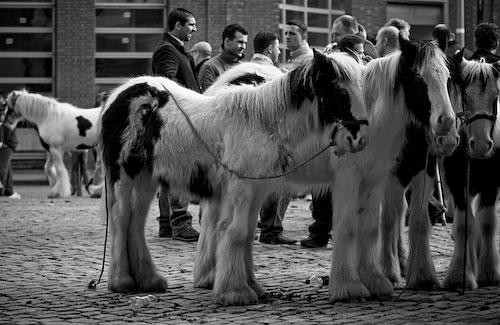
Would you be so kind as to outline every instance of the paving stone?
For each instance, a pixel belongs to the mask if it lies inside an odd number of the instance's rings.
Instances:
[[[500,315],[500,288],[492,287],[469,290],[464,293],[439,291],[429,292],[403,290],[404,284],[399,284],[393,297],[384,301],[370,300],[363,303],[329,303],[327,287],[314,288],[303,282],[312,275],[329,275],[331,243],[324,249],[307,250],[297,245],[267,245],[254,241],[254,253],[256,276],[270,296],[267,302],[248,306],[221,307],[213,303],[211,291],[192,288],[193,265],[196,249],[196,243],[187,243],[157,237],[158,202],[154,200],[146,225],[146,238],[159,272],[167,278],[169,286],[168,292],[156,295],[161,299],[151,306],[132,311],[127,300],[136,295],[113,294],[107,290],[107,272],[109,268],[109,244],[103,279],[94,291],[86,288],[88,281],[98,278],[102,261],[105,227],[100,223],[99,201],[87,197],[47,200],[48,186],[21,186],[16,188],[23,199],[17,202],[0,197],[0,322],[23,324],[41,323],[48,324],[120,324],[128,322],[136,324],[161,323],[166,324],[391,324],[432,322],[437,324],[452,323],[497,323]],[[443,280],[453,252],[453,243],[450,237],[451,225],[432,228],[431,248],[439,279]],[[299,240],[308,236],[307,228],[312,222],[308,201],[296,200],[291,203],[284,221],[285,235]],[[198,206],[192,205],[189,210],[198,216]],[[193,221],[194,228],[200,229],[198,223]]]

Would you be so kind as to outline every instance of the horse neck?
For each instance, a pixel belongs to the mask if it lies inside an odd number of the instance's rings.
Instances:
[[[41,124],[48,119],[53,120],[58,120],[60,115],[56,105],[58,104],[51,99],[37,94],[26,94],[27,97],[18,99],[18,103],[16,103],[17,108],[19,112],[25,118],[37,124]]]

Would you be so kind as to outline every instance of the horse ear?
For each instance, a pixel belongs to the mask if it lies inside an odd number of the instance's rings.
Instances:
[[[457,62],[460,63],[462,63],[463,59],[464,59],[463,55],[465,48],[464,46],[462,49],[455,51],[457,52],[453,55],[453,59]]]
[[[323,64],[327,62],[327,60],[326,56],[321,53],[315,49],[313,47],[313,59],[315,63]]]
[[[398,34],[398,39],[400,46],[401,51],[403,51],[409,47],[410,46],[410,42],[406,39],[402,37],[401,33]]]
[[[494,62],[492,65],[495,70],[496,70],[499,75],[500,75],[500,61],[496,61],[498,62]]]

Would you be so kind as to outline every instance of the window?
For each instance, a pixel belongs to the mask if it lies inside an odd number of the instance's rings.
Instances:
[[[323,50],[326,45],[331,42],[332,37],[331,32],[331,27],[334,20],[339,16],[345,14],[343,0],[283,0],[279,5],[281,12],[281,20],[280,26],[281,32],[281,48],[283,55],[280,61],[285,62],[289,57],[289,52],[286,48],[284,32],[286,22],[293,19],[297,19],[305,23],[308,28],[308,41],[310,46],[319,50]]]
[[[96,93],[109,90],[124,82],[128,78],[145,74],[151,74],[151,58],[155,45],[162,39],[166,24],[166,0],[96,0],[96,52],[95,56],[96,62]]]
[[[0,2],[0,64],[2,68],[0,74],[0,88],[6,93],[16,89],[26,88],[30,91],[37,92],[47,95],[52,95],[53,91],[54,59],[54,1],[18,1]]]

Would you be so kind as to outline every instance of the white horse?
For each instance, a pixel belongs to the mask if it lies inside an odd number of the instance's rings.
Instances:
[[[75,150],[93,147],[97,141],[97,131],[96,124],[102,107],[87,109],[78,108],[68,103],[61,103],[54,99],[34,93],[30,93],[25,90],[17,90],[11,92],[7,97],[7,104],[19,115],[36,124],[38,133],[43,147],[48,153],[44,168],[51,188],[48,197],[52,198],[59,197],[67,197],[71,195],[71,189],[68,174],[63,161],[63,153],[68,150]]]
[[[156,271],[144,238],[145,219],[159,182],[171,189],[199,197],[205,205],[195,269],[195,285],[201,287],[213,287],[216,301],[223,304],[245,304],[255,302],[264,292],[253,275],[252,245],[257,219],[257,211],[268,192],[275,191],[282,181],[262,181],[243,179],[235,175],[268,176],[283,173],[307,156],[311,148],[324,146],[333,141],[338,152],[361,150],[365,144],[366,126],[358,124],[356,118],[364,118],[365,111],[360,80],[362,69],[355,61],[343,55],[335,55],[329,58],[315,52],[314,58],[302,66],[280,77],[256,87],[250,86],[230,87],[211,96],[200,95],[162,77],[141,77],[133,79],[118,88],[110,95],[101,119],[100,140],[107,185],[106,197],[111,213],[112,248],[108,288],[114,291],[165,291],[168,283]],[[321,174],[321,168],[314,168],[313,174]],[[330,149],[324,156],[330,157],[335,149]],[[323,163],[324,173],[328,173],[328,165]],[[339,127],[339,120],[345,121],[344,128]],[[324,184],[329,180],[318,176]],[[193,125],[188,124],[187,116]]]
[[[401,152],[405,150],[409,152],[418,148],[408,147],[409,130],[415,123],[427,129],[431,141],[437,152],[444,154],[450,154],[458,143],[458,135],[455,128],[455,115],[452,108],[447,88],[449,73],[444,56],[436,46],[429,42],[411,42],[400,38],[401,51],[389,56],[371,61],[367,66],[365,76],[365,98],[368,111],[370,127],[367,148],[358,154],[342,157],[333,184],[333,250],[332,265],[329,286],[330,300],[358,299],[371,296],[380,297],[391,295],[393,291],[393,285],[383,273],[379,258],[379,217],[381,202],[389,198],[383,196],[387,182]]]

